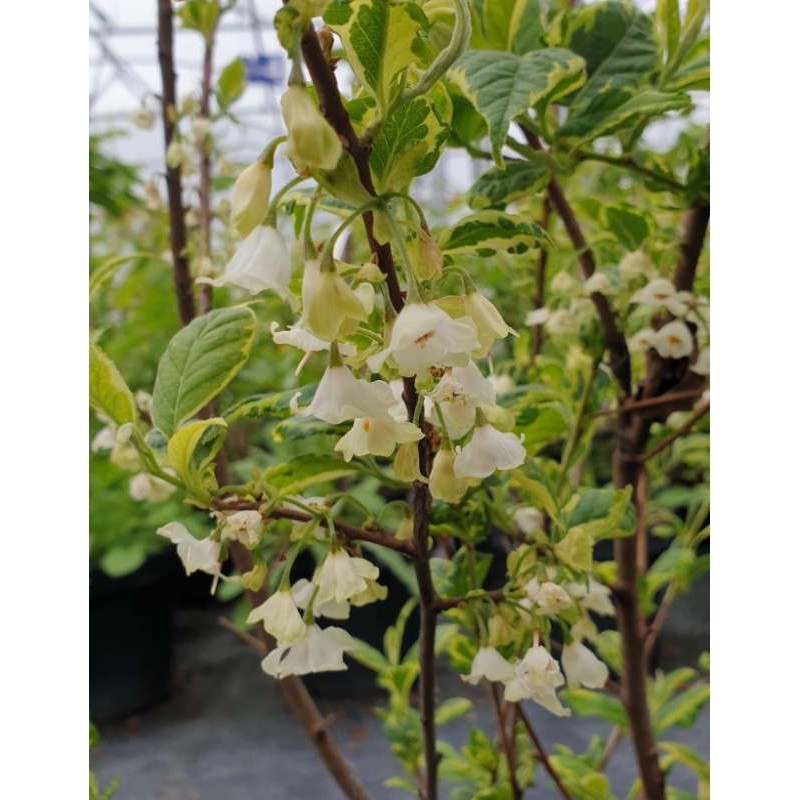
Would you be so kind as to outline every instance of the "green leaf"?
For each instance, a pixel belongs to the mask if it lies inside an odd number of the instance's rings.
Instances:
[[[89,747],[92,747],[98,743],[100,739],[99,733],[96,726],[89,720]]]
[[[473,704],[469,699],[461,697],[453,697],[443,701],[435,711],[434,721],[436,725],[441,725],[461,717],[468,713],[473,708]]]
[[[543,483],[527,476],[520,470],[515,470],[511,473],[513,482],[525,493],[526,498],[530,500],[535,507],[545,512],[549,516],[554,518],[557,514],[557,506],[556,502],[547,486]]]
[[[614,206],[604,206],[601,213],[603,221],[623,246],[630,251],[637,250],[650,234],[649,225],[647,219],[641,215],[624,206],[618,205]]]
[[[236,58],[224,67],[219,76],[217,83],[217,98],[221,107],[227,108],[243,94],[247,86],[246,70],[244,62],[241,58]]]
[[[692,107],[691,97],[683,93],[669,93],[654,91],[641,91],[620,104],[616,102],[617,92],[613,89],[608,93],[599,94],[598,99],[614,98],[611,109],[604,104],[597,106],[593,104],[587,108],[584,114],[574,119],[570,118],[559,131],[560,136],[577,136],[586,139],[609,135],[623,128],[647,121],[671,111],[686,111]]]
[[[679,4],[678,0],[657,0],[655,15],[655,29],[657,38],[665,57],[665,61],[669,63],[676,51],[679,41],[681,26]]]
[[[635,514],[632,507],[630,486],[619,490],[609,489],[589,489],[573,497],[566,509],[565,527],[569,530],[575,528],[584,527],[590,531],[595,539],[610,538],[627,535],[633,532],[635,525]],[[577,496],[577,502],[573,499]]]
[[[688,727],[693,724],[698,714],[710,697],[710,686],[706,683],[699,683],[678,694],[660,708],[654,715],[653,723],[656,732],[660,733],[673,726]]]
[[[267,470],[263,473],[264,480],[283,495],[300,493],[311,486],[344,477],[358,471],[363,471],[363,467],[356,462],[348,462],[329,456],[309,454],[294,458],[289,462],[279,464]]]
[[[199,411],[230,383],[246,362],[255,337],[255,316],[250,308],[242,306],[215,310],[195,319],[172,338],[159,362],[153,393],[152,413],[154,424],[170,437],[181,423]]]
[[[522,253],[535,246],[548,241],[547,233],[538,225],[517,216],[494,210],[484,210],[463,218],[439,237],[439,246],[447,255],[468,254],[489,255],[496,252],[504,251]]]
[[[133,396],[124,379],[115,365],[97,345],[89,344],[89,401],[91,406],[109,418],[118,425],[135,422],[137,417],[136,406]]]
[[[215,29],[220,12],[219,3],[214,0],[186,0],[175,12],[186,28],[198,31],[206,37],[210,37]]]
[[[385,631],[383,640],[385,653],[390,664],[395,665],[400,664],[402,642],[408,620],[411,614],[417,606],[417,599],[412,597],[405,602],[394,624],[387,627]]]
[[[504,207],[513,200],[523,197],[532,197],[547,186],[552,175],[550,168],[544,158],[533,161],[524,161],[506,162],[505,168],[494,167],[480,176],[470,189],[467,198],[469,205],[475,209]]]
[[[130,261],[160,260],[155,255],[145,252],[136,252],[106,259],[91,273],[89,283],[89,299],[93,299],[96,294],[99,290],[116,272],[123,263]]]
[[[703,29],[710,7],[710,0],[689,0],[682,26],[680,42],[674,58],[674,63],[681,63],[695,44]]]
[[[227,423],[222,417],[191,422],[178,429],[169,440],[167,447],[168,462],[183,482],[189,494],[204,500],[210,497],[209,489],[216,489],[216,480],[214,476],[213,461],[223,444],[227,431]]]
[[[310,403],[317,388],[318,383],[304,385],[298,389],[291,389],[286,391],[248,397],[226,410],[222,415],[229,423],[242,419],[256,419],[266,416],[276,419],[284,419],[292,416],[291,405],[292,399],[297,396],[296,402],[299,407],[305,406]]]
[[[664,754],[660,760],[662,769],[667,770],[675,763],[681,764],[685,766],[701,779],[708,780],[710,776],[710,770],[708,762],[687,745],[682,743],[674,742],[660,742],[659,747]]]
[[[417,98],[395,110],[381,127],[372,147],[370,155],[370,164],[379,190],[383,192],[404,190],[413,178],[430,171],[435,165],[447,136],[447,128],[433,105],[425,98]]]
[[[586,689],[570,689],[562,691],[561,696],[578,716],[595,716],[600,717],[626,730],[628,722],[624,708],[618,699],[602,693]]]
[[[351,0],[351,2],[333,2],[324,14],[324,21],[340,38],[349,64],[361,84],[375,96],[380,112],[385,112],[394,97],[402,88],[412,52],[412,45],[422,28],[419,9],[415,4],[408,2],[391,3],[387,0]]]
[[[585,79],[583,59],[568,50],[550,48],[527,53],[523,56],[495,51],[471,51],[461,57],[449,74],[486,121],[493,154],[497,165],[503,164],[501,152],[512,121],[532,107],[542,110],[551,102],[571,92],[583,83]]]
[[[299,10],[289,3],[281,6],[275,14],[273,21],[273,26],[279,42],[290,57],[293,55],[295,44],[302,32],[301,27]]]
[[[103,572],[112,578],[124,576],[137,570],[144,562],[146,558],[146,550],[139,541],[126,545],[117,545],[108,550],[99,560],[99,564]]]
[[[588,79],[579,92],[572,98],[570,115],[558,134],[566,136],[584,136],[594,129],[603,118],[635,95],[638,88],[656,68],[656,45],[653,39],[653,26],[650,18],[631,6],[616,2],[605,2],[583,7],[574,15],[566,46],[585,59]]]
[[[544,35],[542,12],[538,0],[473,0],[471,7],[473,21],[470,48],[477,50],[492,50],[505,51],[521,54],[541,47]]]
[[[367,668],[379,673],[389,668],[390,665],[386,658],[375,648],[360,639],[354,638],[355,648],[349,651],[348,655]]]

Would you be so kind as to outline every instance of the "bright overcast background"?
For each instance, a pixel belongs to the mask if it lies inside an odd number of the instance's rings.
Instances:
[[[156,0],[92,0],[89,5],[90,61],[89,79],[90,129],[93,134],[122,129],[128,135],[109,140],[106,149],[124,160],[139,164],[154,172],[161,169],[163,146],[160,125],[148,131],[137,130],[127,121],[127,113],[144,103],[153,110],[159,110],[155,94],[161,90],[156,48]],[[215,74],[236,57],[255,60],[266,57],[268,83],[253,80],[232,109],[242,125],[223,123],[216,128],[223,150],[232,160],[244,162],[252,160],[269,140],[283,133],[278,100],[285,87],[288,70],[285,55],[272,29],[272,20],[281,0],[239,0],[235,7],[223,16],[215,46]],[[464,151],[448,150],[433,172],[417,184],[422,200],[441,208],[455,193],[466,190],[485,167],[469,158]],[[175,55],[179,97],[199,92],[202,45],[198,32],[182,29],[176,19],[175,30]],[[685,121],[677,118],[659,122],[647,131],[646,138],[652,146],[668,147]],[[700,107],[693,112],[693,119],[705,122],[708,118],[707,97],[699,92]],[[638,0],[642,10],[651,11],[656,0]],[[347,83],[346,70],[341,68],[340,81]]]

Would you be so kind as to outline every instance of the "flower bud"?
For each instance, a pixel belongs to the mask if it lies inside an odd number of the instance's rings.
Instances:
[[[206,117],[196,117],[191,122],[191,129],[195,139],[199,142],[203,141],[208,135],[211,129],[211,120]]]
[[[302,170],[308,167],[316,167],[329,171],[336,167],[343,150],[342,145],[336,133],[321,114],[304,88],[293,84],[282,96],[280,102],[283,117],[288,133],[287,153],[297,169]]]
[[[129,487],[129,491],[131,498],[137,501],[141,501],[160,502],[167,499],[175,489],[173,485],[156,477],[150,475],[146,473],[139,473],[130,480]]]
[[[166,160],[167,166],[173,169],[179,168],[182,164],[183,160],[183,150],[180,141],[175,137],[170,143],[166,151]]]
[[[258,563],[250,570],[242,574],[241,579],[242,586],[247,590],[254,592],[259,591],[264,584],[268,573],[268,568],[266,564]]]
[[[398,447],[394,462],[394,471],[397,478],[402,481],[412,482],[415,481],[426,481],[419,468],[419,460],[418,443],[415,441],[402,444]]]
[[[470,485],[470,479],[456,477],[454,470],[455,455],[452,450],[438,450],[433,461],[430,478],[430,487],[431,495],[435,498],[450,503],[458,503],[466,492]]]
[[[149,109],[144,107],[141,107],[128,113],[128,120],[137,128],[144,130],[151,129],[155,123],[155,113]]]
[[[231,200],[231,223],[241,237],[245,237],[261,222],[268,210],[271,187],[271,169],[261,161],[257,161],[245,168],[238,177],[234,185]]]
[[[417,276],[422,280],[435,280],[442,276],[443,254],[437,243],[426,230],[422,229],[419,231],[418,246],[418,257],[415,264]]]

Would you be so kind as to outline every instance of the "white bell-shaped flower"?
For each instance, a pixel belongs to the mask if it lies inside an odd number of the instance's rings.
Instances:
[[[304,635],[290,644],[280,645],[270,652],[262,662],[262,669],[268,674],[280,679],[288,675],[301,675],[319,672],[347,670],[342,655],[356,646],[351,636],[341,628],[329,627],[322,629],[314,624],[306,626]]]
[[[571,711],[560,703],[555,690],[564,684],[565,680],[557,662],[543,646],[537,645],[529,649],[521,661],[516,665],[514,677],[506,683],[504,696],[507,702],[517,702],[523,699],[531,699],[558,716],[569,716]]]
[[[455,457],[454,470],[456,476],[462,478],[486,478],[498,470],[506,470],[518,467],[524,463],[526,454],[521,438],[511,433],[503,433],[486,422],[476,427],[470,440]]]
[[[262,604],[252,609],[246,620],[249,625],[262,622],[266,631],[274,637],[279,644],[286,644],[296,641],[304,636],[306,632],[306,627],[295,603],[292,594],[289,590],[279,590],[272,595]]]
[[[334,552],[329,552],[315,577],[314,582],[318,586],[317,599],[318,603],[325,603],[329,601],[342,602],[348,601],[352,596],[364,591],[368,588],[368,580],[376,580],[379,575],[379,568],[367,560],[359,557],[353,557],[343,550],[338,550]]]
[[[381,380],[370,382],[357,379],[346,366],[329,366],[320,382],[310,405],[299,413],[303,416],[313,416],[330,424],[338,424],[347,420],[363,417],[381,417],[388,414],[388,410],[394,403],[394,397],[388,384]]]
[[[608,276],[602,272],[594,272],[583,284],[584,291],[588,294],[597,293],[607,295],[613,293],[613,287]]]
[[[530,506],[525,506],[517,509],[513,512],[512,519],[515,525],[521,533],[528,536],[532,534],[536,531],[544,529],[544,516],[540,510]]]
[[[625,281],[630,281],[635,279],[642,275],[647,275],[654,269],[654,265],[647,254],[639,250],[626,253],[621,260],[618,267],[620,275]]]
[[[415,442],[422,438],[423,434],[419,427],[408,421],[398,422],[387,413],[381,416],[356,418],[350,431],[341,438],[334,447],[335,451],[341,452],[348,463],[355,456],[364,456],[368,454],[386,457],[392,456],[397,444]]]
[[[159,478],[143,472],[132,477],[129,483],[129,493],[132,499],[138,501],[161,502],[165,500],[174,492],[176,487],[172,484]]]
[[[656,332],[652,345],[661,357],[667,359],[679,359],[689,356],[694,348],[694,340],[688,327],[682,320],[671,320]]]
[[[313,613],[314,617],[323,616],[330,619],[345,620],[349,618],[351,605],[347,602],[337,602],[332,600],[321,603],[314,597],[315,585],[310,581],[304,578],[295,582],[291,588],[292,597],[297,607],[302,610],[306,610],[310,601],[314,601]]]
[[[584,611],[591,611],[603,616],[615,616],[615,609],[611,599],[611,591],[608,587],[592,578],[588,579],[588,587],[581,583],[568,583],[564,587],[571,597],[575,599]]]
[[[482,679],[490,681],[506,683],[514,678],[515,674],[514,666],[504,659],[495,647],[481,647],[472,661],[470,674],[461,676],[465,682],[475,685]]]
[[[527,598],[539,614],[546,615],[555,615],[572,606],[573,600],[564,588],[551,581],[540,582],[533,578],[525,586],[525,591]]]
[[[386,359],[391,356],[403,376],[423,375],[431,366],[468,366],[472,352],[480,350],[475,326],[469,318],[453,319],[444,311],[431,303],[411,302],[403,308],[394,323],[388,347],[368,359],[368,364],[373,371],[379,371]]]
[[[511,334],[517,336],[516,332],[506,324],[497,308],[486,298],[476,290],[466,294],[464,298],[465,311],[472,320],[477,332],[481,353],[488,352],[496,340],[502,339]]]
[[[496,398],[496,389],[492,382],[482,374],[474,361],[470,361],[466,366],[455,366],[446,370],[439,382],[430,394],[431,399],[440,403],[451,401],[460,397],[464,397],[472,404],[493,405]]]
[[[218,575],[220,571],[220,544],[208,538],[201,540],[196,539],[182,523],[172,522],[158,529],[156,533],[177,545],[177,553],[183,565],[187,575],[199,570],[214,575]]]
[[[580,686],[597,689],[604,687],[609,677],[608,667],[587,647],[577,640],[570,644],[564,645],[561,655],[561,660],[566,678],[568,687],[575,688]]]
[[[239,542],[249,549],[253,549],[259,543],[264,526],[262,515],[256,510],[243,510],[227,516],[224,520],[220,535],[222,540]]]
[[[694,364],[691,365],[690,370],[696,374],[706,376],[710,375],[710,348],[705,348],[700,351]]]
[[[674,285],[668,278],[656,278],[648,283],[644,288],[634,293],[631,297],[630,302],[656,307],[663,306],[675,316],[684,316],[688,310],[687,300],[691,300],[691,293],[683,291],[677,292]]]
[[[238,246],[220,278],[197,277],[196,281],[218,287],[225,286],[235,286],[246,290],[253,294],[270,289],[283,298],[288,297],[288,285],[291,278],[291,258],[284,239],[274,227],[257,225]]]

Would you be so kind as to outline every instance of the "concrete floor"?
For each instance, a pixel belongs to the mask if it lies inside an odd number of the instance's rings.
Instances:
[[[315,800],[339,800],[342,796],[283,704],[277,683],[261,672],[256,652],[217,624],[219,609],[180,611],[176,619],[176,688],[168,703],[120,723],[100,726],[101,742],[91,752],[91,766],[103,787],[114,775],[121,780],[114,800]],[[401,773],[381,733],[371,708],[383,701],[379,694],[351,699],[317,698],[337,741],[376,800],[411,797],[407,792],[383,787],[384,779]],[[578,718],[558,719],[533,704],[528,710],[544,742],[564,742],[579,753],[594,732],[607,737],[609,725]],[[465,741],[466,728],[476,724],[493,731],[492,709],[486,694],[441,670],[441,692],[471,697],[476,708],[468,716],[441,727],[440,736],[457,747]],[[614,756],[609,772],[615,793],[624,797],[636,773],[630,747],[623,741]],[[709,744],[709,714],[706,708],[692,729],[670,732],[667,739],[689,743],[707,757]],[[547,800],[557,796],[543,773],[529,796]],[[670,782],[691,793],[697,787],[690,773],[674,772]]]

